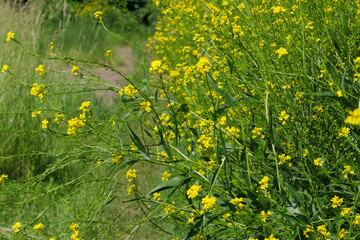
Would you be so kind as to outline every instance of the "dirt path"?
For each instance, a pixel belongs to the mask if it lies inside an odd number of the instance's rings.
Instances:
[[[134,55],[131,46],[125,46],[119,47],[113,51],[113,58],[121,58],[123,65],[117,66],[120,70],[126,74],[130,74],[134,71],[134,67],[135,61]],[[109,82],[109,83],[120,87],[127,83],[120,75],[110,70],[101,69],[97,69],[93,72],[99,75],[103,79]],[[99,99],[105,104],[109,106],[113,106],[115,98],[119,98],[119,94],[115,92],[111,91],[97,91],[96,94]]]

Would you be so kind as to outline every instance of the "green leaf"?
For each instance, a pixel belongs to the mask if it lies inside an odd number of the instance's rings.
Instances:
[[[191,178],[189,177],[180,176],[172,178],[168,181],[164,181],[162,182],[153,189],[146,195],[149,196],[154,193],[157,192],[165,190],[170,188],[179,187],[186,183],[190,181]]]
[[[288,189],[291,194],[300,205],[305,208],[306,202],[305,203],[305,198],[294,188],[285,182],[283,182],[283,186],[284,184],[287,189]],[[286,191],[285,188],[284,190]]]
[[[145,159],[149,160],[150,158],[150,157],[147,152],[145,147],[140,140],[138,136],[134,133],[130,127],[129,128],[131,132],[131,135],[130,136],[134,143],[137,147],[139,152],[145,157]]]

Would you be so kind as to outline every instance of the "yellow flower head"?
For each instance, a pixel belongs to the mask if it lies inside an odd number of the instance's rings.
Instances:
[[[7,180],[8,179],[8,175],[4,174],[3,173],[0,177],[0,183],[4,183],[6,179]]]
[[[332,204],[333,202],[332,207],[335,208],[341,206],[341,205],[343,202],[343,198],[339,198],[339,197],[335,195],[331,200]]]
[[[5,64],[2,69],[2,72],[4,72],[8,70],[9,66]]]
[[[20,222],[16,222],[13,226],[14,227],[12,227],[15,233],[19,232],[20,231],[21,223]]]
[[[350,116],[349,116],[345,119],[345,123],[353,125],[359,125],[360,123],[360,108],[356,109],[352,111],[349,111]]]
[[[14,38],[15,33],[14,33],[10,31],[7,33],[7,36],[6,41],[9,41]]]
[[[162,181],[168,181],[172,174],[167,172],[166,170],[162,175]]]
[[[99,23],[103,22],[102,21],[103,16],[103,12],[99,11],[98,11],[94,13],[95,18],[98,18],[99,19]]]
[[[39,110],[34,111],[32,112],[32,116],[33,118],[38,116],[39,114],[40,116],[41,111]]]
[[[324,160],[321,158],[318,158],[314,159],[314,164],[317,166],[322,166],[324,164]]]
[[[112,56],[112,51],[111,50],[107,50],[105,54],[105,57],[110,56],[108,57]]]
[[[130,182],[135,178],[138,176],[136,174],[137,170],[135,169],[131,169],[133,170],[128,170],[126,174],[126,179]]]
[[[46,74],[46,69],[44,69],[42,64],[40,64],[36,69],[35,67],[35,71],[38,72],[39,76],[44,76],[45,72]]]
[[[199,191],[203,190],[202,189],[202,187],[197,185],[193,185],[190,189],[187,190],[187,194],[188,198],[196,198],[194,197],[198,196]]]
[[[160,199],[161,194],[159,193],[154,193],[153,196],[153,200],[157,201],[161,200]]]
[[[278,54],[278,58],[280,58],[285,55],[289,53],[288,52],[285,48],[281,47],[277,50],[276,49],[276,54]]]
[[[41,223],[40,223],[36,225],[32,228],[38,233],[40,233],[41,229],[43,229],[45,226]]]
[[[151,103],[149,101],[145,101],[145,102],[140,103],[140,109],[144,111],[149,112],[151,111]]]
[[[160,60],[156,60],[152,62],[151,65],[150,69],[149,70],[150,73],[158,74],[162,74],[164,71],[162,65],[162,61]]]
[[[79,66],[74,65],[72,68],[71,72],[72,72],[75,77],[76,75],[77,77],[78,73]]]
[[[216,209],[214,209],[217,199],[216,201],[216,197],[210,197],[210,198],[207,196],[202,199],[202,201],[203,207],[205,211],[212,211]]]
[[[261,184],[260,189],[264,190],[268,188],[268,186],[270,179],[268,176],[264,176],[260,182],[259,181],[260,186]]]
[[[241,208],[245,206],[243,203],[243,198],[235,198],[231,200],[230,199],[230,203],[236,206],[236,207],[240,207]]]
[[[47,125],[49,121],[46,119],[45,118],[42,122],[42,128],[45,129],[47,128]]]

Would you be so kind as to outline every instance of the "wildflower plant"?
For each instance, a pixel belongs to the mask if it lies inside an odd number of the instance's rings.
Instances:
[[[124,80],[121,86],[115,85],[88,69],[92,62],[80,59],[63,57],[58,53],[50,58],[69,63],[68,74],[76,80],[87,80],[76,86],[95,92],[99,90],[116,93],[117,101],[111,112],[101,115],[101,103],[91,95],[67,109],[52,104],[55,94],[74,95],[65,85],[46,84],[45,79],[57,72],[45,69],[42,64],[36,70],[42,83],[26,84],[29,94],[40,99],[32,98],[37,109],[32,109],[33,121],[40,120],[43,134],[52,134],[77,146],[65,156],[56,155],[54,163],[37,177],[41,181],[59,169],[77,164],[85,166],[81,175],[60,186],[89,184],[88,187],[98,189],[87,207],[78,212],[77,223],[67,222],[66,233],[74,239],[90,235],[90,229],[97,228],[100,234],[116,231],[116,236],[133,235],[146,223],[150,223],[167,237],[190,239],[240,238],[245,239],[315,239],[356,238],[360,233],[360,212],[358,200],[358,169],[360,125],[358,72],[360,68],[358,39],[360,1],[315,1],[311,4],[307,1],[226,1],[166,0],[154,2],[161,12],[154,36],[149,39],[147,45],[155,60],[144,66],[143,78],[139,79],[125,74],[117,66],[98,63],[99,67],[110,69]],[[111,220],[100,213],[119,200],[123,203],[133,202],[144,213],[138,218],[130,219],[126,225],[119,224],[115,213]],[[104,24],[105,13],[99,10],[93,15],[107,33],[114,35]],[[42,234],[51,233],[51,223],[33,229]],[[14,232],[22,232],[23,228],[18,224],[13,225]],[[25,48],[19,40],[10,42]],[[111,59],[113,54],[109,49],[105,55]],[[49,57],[31,54],[43,60]],[[91,178],[99,171],[97,179]],[[79,226],[84,226],[84,231],[79,231]],[[143,43],[137,46],[142,51]]]

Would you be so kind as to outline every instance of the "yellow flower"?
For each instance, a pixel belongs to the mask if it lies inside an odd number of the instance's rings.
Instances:
[[[42,128],[45,129],[47,128],[47,125],[49,121],[46,119],[45,118],[42,122]]]
[[[152,71],[152,73],[157,74],[162,74],[164,72],[162,66],[162,61],[160,60],[154,60],[151,64],[151,66],[149,70],[150,74]]]
[[[13,226],[14,227],[12,227],[15,233],[19,232],[20,231],[21,223],[20,222],[16,222]]]
[[[263,240],[279,240],[279,239],[274,237],[272,233],[269,237],[270,238],[266,238]]]
[[[280,161],[277,163],[280,165],[284,164],[285,162],[291,159],[291,157],[286,155],[287,154],[281,154],[283,155],[279,155],[278,157]]]
[[[343,127],[342,126],[341,131],[338,132],[338,136],[341,137],[346,137],[344,138],[348,137],[348,136],[350,132],[350,128],[348,127]]]
[[[0,177],[0,183],[4,183],[6,179],[7,180],[8,179],[8,175],[4,174],[3,173]]]
[[[345,119],[345,123],[353,125],[359,125],[360,123],[360,110],[359,108],[352,111],[349,111],[350,116],[349,116]]]
[[[5,64],[2,69],[2,72],[4,72],[8,70],[9,66]]]
[[[40,233],[41,229],[45,227],[42,223],[40,223],[36,225],[32,228],[38,233]]]
[[[144,111],[149,112],[151,111],[151,103],[149,101],[145,101],[145,102],[140,103],[140,109]]]
[[[187,190],[187,194],[188,198],[196,198],[194,197],[198,196],[199,191],[203,190],[202,189],[202,187],[197,185],[193,185],[190,189]]]
[[[128,170],[126,174],[126,179],[130,182],[135,178],[138,176],[136,174],[137,170],[135,169],[131,169],[133,170]]]
[[[161,194],[159,193],[155,193],[153,194],[153,198],[155,201],[159,201],[160,199]]]
[[[79,108],[80,112],[82,109],[83,113],[84,113],[88,111],[90,111],[90,106],[91,102],[89,101],[85,101],[87,102],[83,102]]]
[[[285,111],[281,111],[279,119],[282,123],[282,125],[285,125],[286,121],[289,119],[290,115],[286,113],[288,112]]]
[[[267,218],[271,216],[272,214],[269,209],[267,212],[263,211],[261,211],[261,215],[260,218],[262,222],[266,222]]]
[[[339,197],[335,195],[331,200],[332,204],[333,202],[332,206],[333,208],[340,207],[343,202],[343,198],[339,198]]]
[[[64,115],[65,114],[57,113],[55,115],[55,121],[58,125],[60,122],[60,120]]]
[[[356,225],[359,225],[360,221],[360,215],[357,215],[354,219],[352,223]]]
[[[162,181],[168,181],[172,174],[167,172],[166,170],[162,175]]]
[[[278,54],[278,58],[280,58],[285,55],[288,54],[287,50],[285,48],[281,47],[277,50],[276,49],[276,54]]]
[[[10,31],[7,33],[7,36],[6,41],[9,41],[14,38],[15,33],[14,33]]]
[[[30,91],[30,95],[34,96],[34,97],[38,96],[39,97],[41,102],[42,102],[44,94],[47,93],[46,86],[43,84],[38,85],[37,83],[34,83],[33,86]]]
[[[72,68],[71,72],[72,72],[75,77],[76,75],[77,77],[78,73],[79,66],[75,66],[75,64]]]
[[[103,12],[99,11],[98,11],[94,13],[95,18],[98,18],[99,19],[99,23],[102,22]]]
[[[323,236],[321,237],[325,237],[331,235],[330,232],[329,233],[325,227],[325,225],[322,225],[317,227],[318,232]]]
[[[111,50],[107,50],[105,54],[105,57],[110,56],[112,56],[112,51]]]
[[[32,116],[33,118],[38,116],[39,114],[40,116],[41,111],[39,110],[34,111],[32,112]]]
[[[165,211],[165,215],[166,214],[170,213],[175,212],[176,208],[173,206],[175,203],[176,202],[172,202],[173,205],[167,205],[164,210]]]
[[[349,165],[345,166],[344,167],[344,171],[343,169],[342,174],[344,174],[344,178],[348,179],[346,178],[348,178],[348,174],[356,175],[355,174],[355,173],[352,169],[351,171],[351,166]]]
[[[205,211],[212,211],[216,209],[214,209],[216,202],[216,197],[210,197],[210,198],[207,196],[202,199],[202,204],[204,205],[203,207]]]
[[[236,207],[240,207],[241,208],[245,206],[243,203],[243,199],[242,197],[240,198],[235,198],[231,200],[230,199],[230,203],[236,206]]]
[[[284,7],[280,6],[274,6],[271,8],[274,14],[281,14],[285,12],[286,10]]]
[[[125,95],[129,96],[131,99],[138,91],[132,84],[128,84],[130,85],[124,87],[124,91]]]
[[[342,215],[340,216],[344,216],[350,214],[348,213],[352,213],[352,212],[350,208],[343,208],[340,214]]]
[[[135,194],[135,192],[136,192],[140,189],[134,184],[128,187],[128,195]]]
[[[115,163],[116,163],[120,162],[123,157],[123,154],[122,156],[123,152],[120,153],[122,154],[117,154],[114,158],[110,159]]]
[[[325,161],[321,159],[323,158],[317,158],[315,159],[314,160],[314,164],[317,166],[322,166],[324,162]]]
[[[45,72],[46,74],[46,69],[44,69],[42,64],[40,64],[36,69],[35,67],[35,71],[38,72],[39,76],[44,76]]]
[[[341,90],[338,90],[336,93],[337,96],[339,97],[343,97],[344,96]]]
[[[314,232],[314,228],[312,226],[308,225],[307,224],[306,230],[303,231],[303,235],[304,234],[306,238],[309,238],[309,234],[307,233],[312,232]]]
[[[196,65],[196,68],[197,72],[204,74],[210,71],[211,67],[211,64],[209,60],[205,57],[202,58],[201,57]]]
[[[268,188],[268,186],[270,179],[268,176],[264,176],[260,182],[259,181],[260,186],[261,184],[260,189],[264,190]]]

